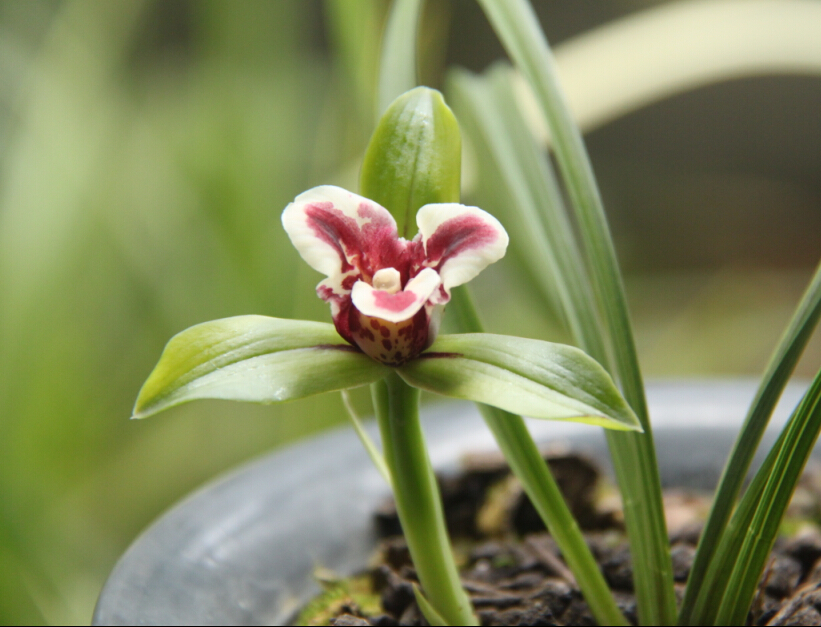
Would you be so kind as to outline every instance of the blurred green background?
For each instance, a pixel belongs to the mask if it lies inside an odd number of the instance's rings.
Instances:
[[[184,494],[230,466],[343,419],[336,394],[272,408],[203,401],[145,422],[127,421],[140,386],[171,335],[197,322],[245,313],[328,321],[327,307],[313,295],[319,276],[298,259],[280,226],[279,213],[300,191],[325,182],[356,189],[360,155],[372,130],[379,43],[388,5],[384,0],[92,1],[0,0],[0,623],[88,623],[102,583],[115,561],[142,528]],[[598,128],[587,137],[624,267],[642,361],[646,376],[758,375],[818,258],[821,240],[821,79],[805,76],[767,76],[728,81],[663,100]],[[437,88],[453,63],[479,72],[503,53],[475,2],[457,0],[431,3],[422,22],[421,79]],[[564,337],[510,260],[482,276],[475,289],[490,331],[558,339]],[[634,0],[601,2],[558,1],[535,3],[553,45],[617,17],[660,3]],[[821,360],[817,337],[799,369],[805,377],[813,374]],[[366,393],[356,400],[368,412]]]

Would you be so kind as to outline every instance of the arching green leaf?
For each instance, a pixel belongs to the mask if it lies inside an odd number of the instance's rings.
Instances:
[[[197,399],[219,399],[265,403],[293,400],[316,394],[359,386],[376,381],[385,376],[387,369],[344,342],[331,324],[303,321],[296,321],[250,315],[228,318],[199,324],[179,333],[169,341],[158,363],[141,390],[134,409],[134,418],[143,418],[168,408]]]
[[[440,337],[425,354],[398,369],[399,374],[411,385],[447,396],[472,400],[536,418],[577,421],[619,430],[641,430],[638,420],[605,370],[584,352],[573,347],[536,340],[489,334],[464,334]]]

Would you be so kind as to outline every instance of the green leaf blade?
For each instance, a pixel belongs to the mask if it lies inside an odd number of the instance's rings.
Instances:
[[[422,4],[421,0],[396,0],[391,8],[382,43],[378,88],[378,114],[382,114],[397,97],[416,86],[416,49],[417,33]]]
[[[673,625],[676,621],[677,611],[673,583],[672,564],[662,505],[661,486],[643,384],[622,281],[600,194],[582,138],[562,94],[549,46],[531,6],[526,0],[478,0],[512,60],[530,83],[551,133],[555,155],[579,229],[585,260],[589,267],[596,307],[601,311],[606,333],[603,337],[610,349],[606,355],[594,354],[605,363],[620,383],[625,395],[641,421],[644,435],[608,431],[607,436],[625,509],[625,522],[633,554],[635,585],[639,617],[641,624]]]
[[[180,404],[199,399],[218,399],[265,403],[280,402],[371,383],[385,376],[387,369],[351,347],[340,338],[331,324],[285,320],[260,316],[239,316],[199,324],[182,331],[169,341],[157,365],[141,389],[134,410],[133,418],[143,418]]]
[[[810,387],[793,413],[779,438],[753,482],[757,486],[764,484],[760,494],[746,493],[738,510],[746,513],[752,511],[752,518],[744,526],[743,541],[731,573],[727,579],[726,590],[713,624],[722,625],[739,624],[745,620],[754,597],[767,560],[777,535],[779,526],[803,470],[821,431],[821,370],[819,370]],[[747,499],[755,500],[755,509],[744,506]],[[765,478],[760,480],[758,474],[766,473]]]
[[[718,597],[717,590],[726,585],[726,573],[715,570],[708,572],[714,557],[720,554],[738,555],[738,550],[728,549],[722,545],[734,546],[738,543],[726,529],[739,493],[774,409],[821,317],[821,264],[819,264],[790,322],[774,352],[721,477],[713,504],[698,546],[681,609],[679,624],[703,623],[715,614],[717,604],[708,600]]]
[[[615,600],[553,476],[521,417],[488,405],[478,404],[479,410],[498,443],[504,455],[560,549],[599,624],[624,625],[629,624],[616,604]],[[482,333],[484,328],[476,310],[468,286],[464,285],[454,289],[451,305],[457,317],[458,326],[463,332]]]
[[[510,412],[545,419],[577,421],[619,430],[640,430],[638,419],[624,400],[610,377],[600,365],[580,350],[573,347],[536,340],[489,334],[466,334],[440,337],[426,354],[398,369],[399,374],[410,384],[425,390],[495,406]]]

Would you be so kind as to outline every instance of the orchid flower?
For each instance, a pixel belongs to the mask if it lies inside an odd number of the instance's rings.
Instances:
[[[326,277],[317,285],[318,296],[330,304],[333,324],[278,319],[255,315],[234,317],[195,325],[172,338],[138,396],[133,417],[145,417],[189,401],[206,398],[270,403],[370,384],[385,453],[364,437],[365,445],[393,487],[402,524],[423,591],[416,591],[420,606],[431,624],[479,624],[459,580],[447,539],[442,512],[419,421],[419,390],[485,403],[513,413],[548,419],[579,421],[621,430],[640,430],[639,422],[604,369],[578,348],[536,340],[480,333],[437,337],[442,313],[454,287],[464,284],[505,254],[509,237],[498,220],[481,209],[443,200],[458,200],[460,143],[457,122],[437,91],[419,87],[399,97],[382,118],[363,161],[363,185],[386,206],[335,186],[319,186],[301,194],[282,212],[282,225],[304,261]],[[406,232],[409,209],[416,208],[417,235],[411,241],[399,236],[396,214]]]
[[[448,396],[489,404],[513,413],[548,419],[579,421],[622,430],[639,430],[637,419],[604,369],[578,348],[542,341],[481,333],[438,336],[439,323],[453,288],[469,281],[505,254],[509,238],[499,220],[481,209],[447,201],[458,199],[460,142],[457,122],[437,91],[419,87],[398,98],[379,122],[363,162],[362,184],[378,202],[334,186],[319,186],[300,194],[282,211],[282,224],[300,256],[326,278],[317,285],[318,296],[330,304],[333,324],[247,315],[201,323],[172,337],[137,399],[133,417],[145,417],[188,401],[207,398],[267,403],[292,400],[323,392],[338,391],[397,377],[413,387]],[[398,234],[406,231],[415,205],[418,233],[409,241]]]
[[[335,186],[320,186],[300,194],[282,213],[283,226],[302,257],[311,267],[327,276],[317,287],[319,297],[330,303],[334,325],[340,336],[372,358],[388,366],[400,366],[430,346],[436,338],[443,309],[451,297],[451,289],[472,279],[487,266],[504,256],[508,242],[508,235],[497,219],[480,209],[453,203],[428,204],[419,209],[416,218],[419,232],[411,242],[398,236],[396,222],[390,213],[375,202]]]

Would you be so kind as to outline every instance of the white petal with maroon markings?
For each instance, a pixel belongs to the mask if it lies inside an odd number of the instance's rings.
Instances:
[[[314,269],[329,277],[349,271],[353,258],[367,253],[368,242],[363,231],[381,230],[380,236],[397,238],[395,221],[388,211],[370,200],[338,187],[325,185],[313,188],[301,194],[287,206],[282,215],[282,223],[293,244],[303,259]]]
[[[378,290],[362,281],[358,281],[353,287],[351,295],[355,307],[364,315],[379,318],[395,323],[407,320],[416,314],[425,304],[440,283],[439,277],[435,270],[426,268],[408,282],[403,291],[392,294],[384,290]]]
[[[507,233],[498,220],[490,214],[478,208],[452,203],[450,204],[431,204],[423,206],[417,214],[417,223],[427,257],[425,265],[438,271],[444,288],[448,293],[451,288],[470,281],[486,267],[504,256],[509,240]]]

